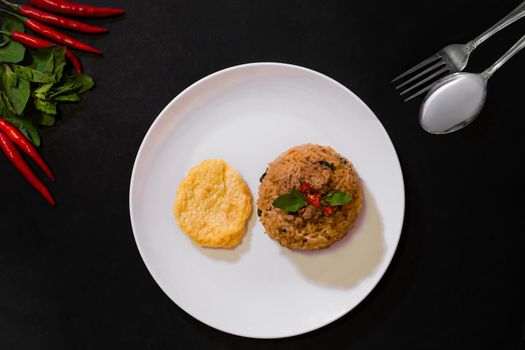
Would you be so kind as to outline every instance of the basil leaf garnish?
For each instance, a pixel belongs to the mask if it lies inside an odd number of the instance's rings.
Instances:
[[[282,209],[287,212],[295,212],[300,209],[304,207],[308,204],[303,195],[297,190],[295,190],[290,193],[283,195],[279,196],[273,203],[274,207]]]
[[[341,206],[346,204],[352,200],[352,196],[343,192],[337,191],[335,191],[325,196],[324,199],[332,206]]]

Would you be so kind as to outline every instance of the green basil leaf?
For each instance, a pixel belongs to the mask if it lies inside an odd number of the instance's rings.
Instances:
[[[66,95],[77,92],[82,86],[80,84],[73,82],[69,82],[62,85],[53,87],[53,89],[49,91],[48,95],[49,99],[53,99],[61,95]]]
[[[93,80],[89,75],[83,74],[77,74],[75,75],[66,77],[66,81],[71,82],[73,82],[80,85],[81,86],[79,90],[77,92],[80,94],[89,90],[95,85]]]
[[[73,75],[67,76],[60,82],[64,86],[68,86],[73,85],[78,90],[74,91],[80,94],[87,91],[92,88],[96,84],[93,80],[89,75],[85,74],[77,74]]]
[[[70,93],[72,94],[61,95],[52,98],[53,101],[58,102],[79,102],[80,100],[80,96],[76,93]]]
[[[43,73],[54,74],[55,66],[55,61],[54,54],[55,47],[47,47],[35,51],[31,51],[32,61],[30,68],[37,70]],[[56,77],[55,80],[59,80]]]
[[[8,43],[0,49],[0,62],[11,63],[17,63],[23,60],[25,53],[25,47],[21,44],[12,40],[7,36],[2,36],[4,41]],[[5,32],[11,33],[16,31],[20,32],[24,32],[25,28],[23,22],[16,17],[11,15],[8,15],[3,18],[1,30]]]
[[[36,128],[31,121],[21,118],[17,117],[9,118],[5,118],[9,123],[18,128],[21,133],[36,146],[39,147],[41,142],[40,136]]]
[[[66,48],[64,47],[53,47],[54,64],[54,68],[53,72],[56,76],[56,81],[60,81],[62,77],[64,66],[65,68],[66,62],[65,54]]]
[[[66,64],[65,53],[65,48],[63,47],[52,46],[43,48],[37,50],[31,51],[32,58],[32,62],[30,67],[41,72],[55,75],[55,81],[59,81],[62,77],[63,70]]]
[[[300,209],[304,207],[308,204],[301,192],[294,190],[293,192],[280,196],[273,202],[273,206],[284,210],[287,212],[295,212]]]
[[[48,91],[46,98],[52,101],[63,102],[77,102],[81,100],[79,94],[91,89],[94,85],[92,78],[87,75],[83,74],[76,74],[78,75],[64,77],[60,82],[59,85],[54,86],[51,90]]]
[[[26,66],[14,65],[13,67],[15,72],[19,78],[22,78],[28,81],[36,83],[54,83],[56,78],[55,74],[45,73],[40,71]]]
[[[338,191],[335,191],[325,196],[324,199],[332,206],[341,206],[346,204],[352,200],[352,196],[346,193]]]
[[[12,105],[7,96],[4,92],[0,90],[0,116],[5,117],[14,117],[17,115]]]
[[[36,98],[43,99],[43,100],[47,99],[49,92],[53,87],[54,84],[52,83],[48,83],[50,84],[45,84],[41,85],[33,91],[33,96]]]
[[[25,28],[24,24],[20,19],[15,16],[11,15],[7,15],[3,18],[2,25],[2,31],[8,32],[11,33],[16,31],[19,32],[25,32]]]
[[[57,103],[46,100],[35,98],[33,101],[35,109],[36,109],[45,113],[50,114],[56,115],[57,113]]]
[[[3,40],[8,43],[0,49],[0,62],[9,63],[17,63],[21,62],[24,58],[25,54],[25,47],[21,44],[12,40],[5,36],[3,36]]]
[[[18,115],[22,114],[27,103],[29,98],[30,92],[30,85],[29,81],[17,77],[16,73],[12,70],[8,64],[0,64],[0,89],[6,94],[10,101],[15,111]]]

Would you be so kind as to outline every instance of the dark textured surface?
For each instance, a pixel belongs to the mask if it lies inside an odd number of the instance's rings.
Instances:
[[[106,52],[103,58],[80,54],[87,72],[93,76],[98,86],[77,106],[68,106],[57,126],[42,131],[44,142],[42,153],[55,172],[58,182],[49,185],[59,204],[51,209],[1,155],[0,161],[0,349],[151,349],[200,347],[213,349],[262,348],[291,349],[320,348],[385,349],[523,349],[525,345],[525,200],[525,154],[523,88],[525,52],[511,60],[490,80],[487,104],[478,120],[461,132],[445,136],[431,136],[420,129],[417,122],[418,102],[403,104],[388,82],[391,78],[448,43],[469,41],[517,5],[518,1],[443,0],[431,2],[411,1],[228,1],[132,0],[113,4],[126,7],[127,16],[97,22],[106,24],[112,32],[96,38],[76,35]],[[288,339],[262,341],[235,337],[215,330],[191,318],[169,300],[151,278],[140,257],[132,235],[128,210],[128,186],[135,154],[146,131],[163,107],[189,84],[221,68],[254,61],[277,61],[302,65],[329,75],[354,91],[372,108],[387,130],[397,150],[405,176],[407,203],[404,227],[398,251],[382,282],[358,307],[338,321],[319,330]],[[468,68],[475,71],[485,68],[524,33],[524,19],[478,48]],[[90,1],[99,4],[112,4],[101,0]]]

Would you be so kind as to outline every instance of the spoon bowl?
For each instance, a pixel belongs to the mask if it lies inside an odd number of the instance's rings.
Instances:
[[[419,121],[422,128],[426,131],[433,134],[444,134],[453,132],[462,128],[474,121],[484,105],[487,91],[487,81],[481,74],[467,73],[456,73],[447,76],[436,83],[428,93],[423,102],[421,108]]]

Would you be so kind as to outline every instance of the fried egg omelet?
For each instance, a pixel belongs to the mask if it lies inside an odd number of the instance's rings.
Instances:
[[[191,169],[181,183],[177,191],[174,206],[174,217],[183,232],[199,245],[209,247],[231,248],[239,244],[246,230],[246,224],[252,210],[252,197],[248,187],[239,173],[222,160],[205,160]]]

